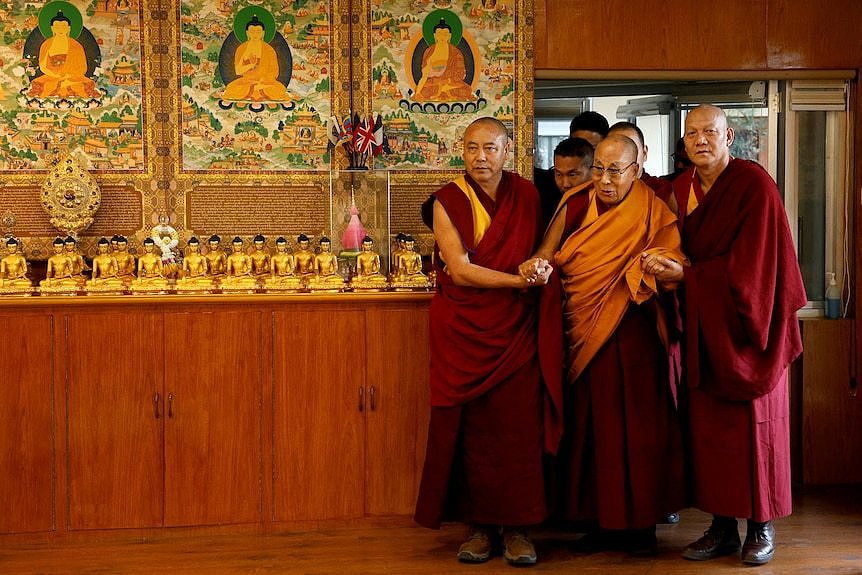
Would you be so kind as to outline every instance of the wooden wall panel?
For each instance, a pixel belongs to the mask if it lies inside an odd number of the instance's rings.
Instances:
[[[803,341],[805,349],[803,357],[803,397],[802,401],[803,423],[803,482],[808,484],[862,483],[862,395],[854,384],[849,371],[851,347],[851,320],[815,320],[803,322]]]
[[[682,0],[651,0],[635,3],[624,0],[610,0],[600,3],[587,0],[543,0],[547,34],[537,24],[534,36],[547,44],[547,56],[537,52],[535,69],[683,70],[761,69],[766,67],[766,16],[767,0],[739,2],[693,3]]]
[[[862,4],[857,0],[831,0],[827,3],[815,4],[800,1],[768,0],[768,27],[766,32],[769,42],[768,65],[769,69],[798,68],[858,68],[862,62],[862,34],[859,29],[862,18]]]

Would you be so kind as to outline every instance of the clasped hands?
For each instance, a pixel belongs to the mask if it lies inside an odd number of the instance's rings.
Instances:
[[[548,261],[543,258],[535,257],[520,264],[518,270],[520,276],[530,285],[546,285],[553,271],[553,268]]]
[[[643,253],[641,257],[641,267],[643,272],[653,274],[658,281],[667,284],[671,284],[682,281],[684,276],[682,264],[664,256],[653,254]]]

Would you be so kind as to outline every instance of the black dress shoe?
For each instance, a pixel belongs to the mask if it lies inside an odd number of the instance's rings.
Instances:
[[[679,513],[671,513],[663,517],[662,524],[675,524],[679,523],[680,519]]]
[[[748,520],[747,525],[747,532],[744,544],[742,550],[742,559],[743,563],[751,565],[761,565],[769,562],[774,557],[774,546],[775,536],[774,527],[771,521],[767,521],[762,523]]]
[[[691,560],[709,560],[737,552],[740,548],[740,540],[737,528],[736,519],[731,517],[714,516],[711,525],[701,538],[687,546],[682,553],[683,558]]]

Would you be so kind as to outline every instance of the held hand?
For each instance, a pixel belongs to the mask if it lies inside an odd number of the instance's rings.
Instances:
[[[656,255],[649,255],[645,253],[642,255],[641,266],[643,271],[654,275],[661,282],[679,282],[683,280],[683,268],[681,264],[664,256]]]
[[[541,258],[531,258],[520,265],[518,270],[520,275],[525,280],[528,285],[546,285],[553,270],[548,261]]]

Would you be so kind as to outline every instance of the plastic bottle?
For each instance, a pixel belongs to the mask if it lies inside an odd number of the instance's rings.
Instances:
[[[830,276],[829,283],[825,294],[826,298],[826,306],[825,313],[827,318],[835,319],[841,317],[841,292],[836,282],[835,273],[831,272],[828,275]]]

